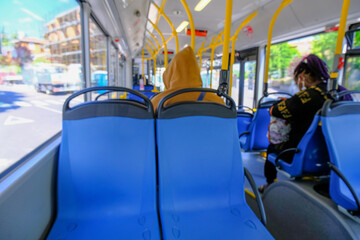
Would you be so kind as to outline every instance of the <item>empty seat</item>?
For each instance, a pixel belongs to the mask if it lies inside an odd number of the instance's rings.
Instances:
[[[123,88],[109,87],[96,87],[83,90],[69,97],[64,104],[63,117],[63,132],[59,155],[57,193],[57,217],[47,239],[160,239],[160,235],[156,204],[156,159],[153,110],[149,99],[135,91]],[[114,91],[128,91],[144,99],[144,104],[132,101],[119,99],[111,100],[87,102],[69,109],[69,103],[73,98],[91,91],[99,90]]]
[[[316,114],[309,128],[301,140],[296,148],[288,149],[283,150],[279,155],[273,153],[269,154],[268,159],[270,161],[276,166],[283,170],[289,174],[293,177],[298,177],[308,175],[325,175],[329,174],[329,169],[327,163],[329,161],[329,157],[326,144],[324,138],[321,128],[320,123],[320,116]],[[281,159],[282,155],[288,152],[295,152],[293,159],[291,163],[286,162]]]
[[[253,114],[252,112],[245,111],[245,109],[253,110],[250,108],[249,108],[241,106],[239,110],[237,112],[237,121],[238,133],[239,137],[243,132],[247,132],[251,122],[252,122]]]
[[[269,144],[268,138],[267,137],[268,127],[270,123],[270,116],[269,111],[271,107],[274,103],[278,101],[268,97],[263,96],[259,101],[257,109],[251,122],[247,132],[243,132],[239,137],[239,141],[242,149],[245,151],[262,150],[267,148]],[[274,92],[267,95],[286,95],[291,96],[290,94],[283,92]]]
[[[245,201],[244,178],[244,169],[242,163],[240,147],[238,142],[236,112],[235,103],[231,98],[227,97],[232,106],[227,106],[216,103],[204,102],[181,102],[163,107],[164,103],[169,99],[181,93],[198,91],[203,92],[217,92],[210,89],[185,89],[170,94],[162,99],[158,107],[157,132],[159,188],[160,214],[164,239],[184,239],[188,240],[213,239],[273,239],[264,226],[247,205]]]
[[[360,215],[360,203],[359,205],[360,189],[359,158],[360,154],[359,140],[360,132],[360,102],[335,102],[332,100],[327,100],[323,106],[321,119],[322,123],[322,128],[327,146],[328,146],[331,165],[330,186],[330,196],[336,203],[345,209],[356,215]],[[351,93],[355,91],[350,91]]]

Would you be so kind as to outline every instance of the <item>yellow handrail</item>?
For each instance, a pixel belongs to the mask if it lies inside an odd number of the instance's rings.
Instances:
[[[159,34],[162,39],[162,40],[164,44],[164,65],[166,69],[167,67],[168,58],[167,53],[167,45],[165,41],[165,39],[163,35],[157,26],[149,19],[148,21],[150,22],[150,23]]]
[[[156,55],[154,58],[154,68],[153,72],[154,78],[154,82],[153,85],[154,83],[154,87],[153,91],[158,92],[156,89]]]
[[[154,65],[153,76],[154,80],[153,84],[154,82],[154,87],[153,91],[156,91],[155,83],[156,79],[156,54],[152,48],[146,43],[145,44],[145,48],[148,50],[152,57],[152,58],[148,60],[152,60],[151,59],[154,61]]]
[[[283,1],[273,16],[269,26],[268,34],[268,38],[267,45],[265,69],[264,80],[265,86],[264,93],[268,94],[267,93],[268,77],[269,66],[270,54],[271,43],[273,27],[274,27],[274,24],[279,14],[283,9],[285,7],[293,1],[294,0],[283,0]]]
[[[210,66],[210,88],[212,88],[212,78],[213,66],[214,56],[215,48],[211,48]],[[215,37],[214,35],[210,44],[210,46],[212,46],[214,42],[215,38]]]
[[[186,2],[186,0],[180,0],[184,7],[184,8],[187,13],[190,24],[191,36],[191,47],[195,52],[195,28],[194,23],[191,12]]]
[[[258,13],[258,11],[255,11],[255,12],[251,14],[243,21],[230,39],[232,42],[231,54],[230,63],[230,74],[229,93],[230,98],[232,93],[233,74],[233,68],[235,52],[235,45],[238,35],[242,28],[250,22]]]
[[[222,61],[222,65],[221,69],[224,70],[228,70],[228,63],[229,47],[230,39],[231,25],[232,11],[232,7],[233,1],[231,0],[227,0],[226,3],[225,23],[224,32],[223,50]]]
[[[199,57],[199,67],[201,71],[201,67],[202,55],[203,49],[205,42],[206,41],[204,41],[201,46],[198,50],[197,54]]]
[[[350,4],[350,0],[344,0],[343,3],[340,20],[339,25],[337,40],[337,42],[335,51],[334,62],[332,71],[329,78],[333,79],[332,88],[332,89],[336,89],[337,80],[338,76],[338,70],[339,72],[338,66],[341,56],[342,58],[342,53],[343,39],[345,35],[345,31],[347,18],[349,6]]]
[[[159,8],[159,6],[157,4],[153,2],[152,4],[156,7],[159,13],[159,14],[163,16],[170,26],[172,30],[172,36],[176,37],[175,38],[176,46],[176,53],[179,52],[179,45],[178,38],[176,30],[174,26],[170,20],[164,12],[163,9]]]
[[[158,52],[155,46],[152,41],[148,38],[145,39],[151,44],[151,45],[155,55],[158,53]]]
[[[144,70],[144,59],[145,61],[144,56],[144,49],[142,49],[142,72],[143,82],[145,86],[146,84],[146,80]]]
[[[155,55],[153,50],[148,43],[145,43],[145,47],[148,51],[152,57],[152,59]]]
[[[148,30],[147,31],[150,35],[155,41],[158,47],[158,53],[160,53],[161,47],[158,41],[154,35]]]
[[[161,10],[162,12],[163,10],[167,0],[163,0],[160,8]],[[162,14],[158,14],[155,22],[155,25],[157,25],[160,19],[161,15]]]

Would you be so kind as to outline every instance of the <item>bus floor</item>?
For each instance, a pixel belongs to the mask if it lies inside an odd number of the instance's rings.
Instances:
[[[244,167],[248,169],[250,172],[255,182],[257,187],[266,184],[266,180],[264,174],[264,170],[265,158],[261,156],[261,152],[242,152],[242,158]],[[288,180],[289,178],[284,174],[280,171],[278,171],[277,180]],[[245,188],[251,191],[252,191],[250,184],[246,180],[245,182]]]
[[[256,184],[257,188],[262,185],[266,184],[266,180],[264,174],[264,169],[265,159],[262,155],[261,152],[242,152],[242,159],[244,167],[248,169],[252,176]],[[248,181],[246,179],[245,184],[246,193],[245,195],[247,203],[259,219],[260,219],[260,214],[258,206],[255,198],[254,197],[253,191]],[[289,178],[280,171],[277,176],[277,180],[288,180]]]

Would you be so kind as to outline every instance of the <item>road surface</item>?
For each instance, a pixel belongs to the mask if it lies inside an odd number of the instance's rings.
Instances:
[[[22,85],[0,85],[0,173],[11,165],[36,148],[61,130],[62,110],[62,106],[65,100],[70,94],[66,93],[47,95],[43,93],[37,93],[32,86]]]

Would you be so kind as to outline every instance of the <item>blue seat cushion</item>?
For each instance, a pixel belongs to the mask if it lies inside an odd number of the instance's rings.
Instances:
[[[162,214],[162,221],[165,222],[163,230],[164,239],[185,239],[198,240],[207,239],[209,240],[214,239],[218,240],[223,239],[262,239],[273,239],[262,223],[257,218],[247,205],[243,205],[235,208],[209,209],[174,212],[170,211]]]
[[[104,218],[95,217],[92,219],[88,218],[84,219],[57,219],[56,223],[47,239],[108,239],[106,240],[115,239],[144,239],[142,240],[160,239],[157,222],[157,216],[153,214],[141,218],[137,215],[126,215],[119,217],[115,217],[110,215]]]

